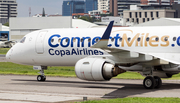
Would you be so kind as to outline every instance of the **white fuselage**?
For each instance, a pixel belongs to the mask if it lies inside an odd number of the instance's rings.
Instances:
[[[111,55],[104,51],[100,49],[89,48],[97,42],[97,40],[101,38],[106,28],[89,28],[87,29],[49,29],[41,30],[30,33],[25,36],[25,41],[21,43],[18,43],[11,48],[7,54],[6,57],[8,61],[20,64],[30,65],[51,66],[73,66],[79,59],[84,58],[91,55],[96,56]],[[180,32],[179,30],[180,26],[169,27],[123,27],[113,28],[110,37],[108,45],[110,48],[114,48],[133,51],[133,52],[144,53],[175,53],[180,54]],[[120,62],[124,60],[119,60]]]

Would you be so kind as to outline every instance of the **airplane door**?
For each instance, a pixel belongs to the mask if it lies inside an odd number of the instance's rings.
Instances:
[[[44,52],[44,39],[47,32],[48,31],[43,31],[39,32],[39,33],[36,39],[36,43],[35,46],[36,44],[35,49],[37,53],[38,54],[43,54]]]

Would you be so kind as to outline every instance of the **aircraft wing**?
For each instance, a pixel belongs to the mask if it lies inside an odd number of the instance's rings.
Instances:
[[[173,53],[151,53],[139,52],[128,50],[117,48],[108,47],[107,44],[108,46],[108,41],[110,36],[113,25],[113,22],[115,21],[111,21],[103,35],[100,41],[95,44],[90,48],[99,48],[103,50],[116,57],[121,58],[136,59],[137,62],[148,61],[150,61],[154,59],[158,59],[166,62],[167,63],[171,62],[172,63],[176,64],[180,64],[180,54],[176,53],[177,54]]]

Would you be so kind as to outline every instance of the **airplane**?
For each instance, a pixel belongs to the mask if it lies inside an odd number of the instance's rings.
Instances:
[[[92,81],[107,81],[116,76],[127,71],[131,71],[138,72],[146,78],[143,81],[143,86],[147,89],[160,88],[162,84],[161,78],[169,78],[176,74],[180,73],[180,37],[179,26],[143,27],[113,27],[114,20],[113,22],[112,20],[106,28],[80,28],[46,29],[40,30],[32,32],[24,36],[21,41],[17,43],[7,52],[6,57],[7,61],[19,64],[28,65],[32,65],[34,70],[40,70],[40,75],[37,76],[37,81],[45,81],[46,77],[44,73],[48,66],[75,66],[75,72],[78,78],[85,80]]]
[[[0,48],[10,48],[17,42],[13,41],[10,41],[6,40],[8,41],[0,41]]]

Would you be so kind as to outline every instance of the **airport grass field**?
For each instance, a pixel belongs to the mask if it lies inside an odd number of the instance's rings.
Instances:
[[[6,54],[10,48],[0,48],[0,54]]]
[[[150,98],[136,97],[130,98],[132,97],[127,97],[129,98],[121,98],[115,99],[101,100],[96,100],[90,101],[80,102],[83,103],[180,103],[180,98]]]
[[[0,62],[0,74],[7,74],[24,75],[39,75],[37,70],[33,70],[33,67],[32,66],[22,65],[16,64],[9,62]],[[61,66],[59,67],[48,67],[48,70],[45,70],[45,75],[48,76],[55,76],[72,77],[76,77],[75,70],[74,72],[74,67],[69,67]],[[121,74],[114,78],[125,79],[143,79],[145,78],[138,73],[136,72],[128,72]],[[171,78],[169,79],[180,79],[180,74],[177,74],[175,75]]]

